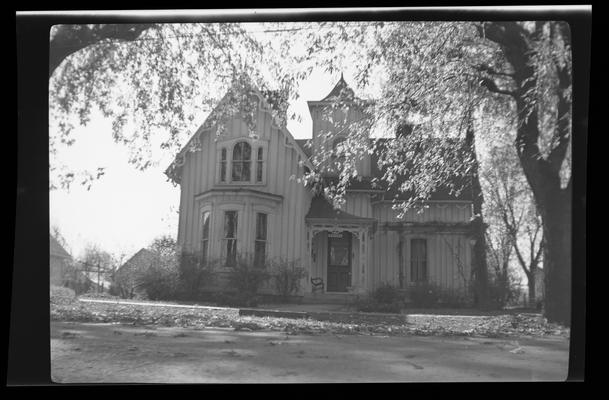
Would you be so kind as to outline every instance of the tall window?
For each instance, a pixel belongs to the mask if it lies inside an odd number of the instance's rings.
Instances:
[[[256,182],[262,182],[263,178],[263,149],[261,146],[257,151],[257,161],[256,178]]]
[[[220,180],[221,182],[225,182],[226,180],[227,166],[227,152],[226,148],[222,148],[221,152],[220,169]]]
[[[339,137],[333,140],[332,149],[332,153],[333,157],[341,159],[341,160],[344,159],[344,155],[342,153],[342,143],[346,141],[346,138],[342,137]]]
[[[426,239],[411,239],[411,281],[416,283],[423,282],[427,282],[427,264]]]
[[[266,256],[267,228],[267,214],[261,213],[256,213],[256,229],[255,242],[254,265],[257,267],[262,267],[264,264]]]
[[[246,142],[239,142],[233,147],[232,170],[232,181],[250,181],[251,163],[251,146]]]
[[[202,228],[201,251],[201,259],[203,263],[206,263],[208,258],[209,246],[210,221],[210,211],[205,211],[202,215]]]
[[[237,211],[225,211],[224,216],[224,236],[223,240],[226,241],[224,245],[226,250],[226,265],[232,266],[236,263],[237,251],[237,230],[238,216]]]

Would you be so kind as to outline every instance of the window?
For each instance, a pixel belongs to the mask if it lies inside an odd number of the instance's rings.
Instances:
[[[345,142],[347,138],[341,137],[337,137],[339,138],[334,139],[332,146],[332,151],[333,157],[337,157],[340,159],[344,159],[344,155],[342,153],[342,148],[341,143]]]
[[[236,263],[237,251],[237,230],[238,216],[237,211],[225,211],[224,216],[224,235],[223,239],[225,242],[224,246],[226,250],[226,265],[231,266]]]
[[[201,259],[202,263],[206,263],[208,258],[209,246],[210,221],[210,211],[204,211],[202,215],[202,228],[201,251]]]
[[[256,182],[262,182],[263,180],[263,149],[264,148],[260,147],[257,152],[257,161],[256,178]]]
[[[222,148],[221,152],[220,171],[220,179],[221,183],[226,181],[227,163],[227,152],[226,148]]]
[[[427,282],[427,264],[426,243],[426,239],[411,239],[411,281],[416,283],[423,282]]]
[[[267,214],[261,213],[256,213],[256,227],[255,242],[254,265],[257,267],[263,267],[265,262],[266,254],[267,228]]]
[[[250,182],[251,158],[251,146],[246,142],[239,142],[233,147],[232,168],[232,181],[246,182]]]

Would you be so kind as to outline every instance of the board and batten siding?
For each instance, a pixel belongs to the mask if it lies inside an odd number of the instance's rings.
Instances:
[[[313,135],[312,139],[314,152],[322,148],[331,149],[334,138],[341,136],[346,136],[349,134],[348,130],[343,132],[331,122],[331,120],[342,121],[346,118],[347,121],[345,125],[348,126],[364,118],[363,112],[353,107],[349,108],[346,113],[340,109],[335,109],[329,112],[324,111],[324,106],[320,104],[310,107],[312,121]],[[370,176],[371,170],[371,161],[370,156],[366,153],[360,159],[356,161],[356,170],[360,176]]]
[[[303,169],[299,164],[302,155],[286,138],[285,134],[273,124],[269,113],[259,110],[256,131],[257,138],[252,138],[246,124],[236,117],[226,123],[224,133],[218,137],[212,129],[199,130],[200,151],[186,152],[182,172],[178,243],[184,250],[195,252],[200,251],[202,227],[201,214],[203,210],[211,210],[210,257],[220,257],[223,231],[223,211],[235,208],[238,212],[237,246],[239,252],[253,252],[255,229],[255,215],[257,211],[268,212],[267,241],[267,257],[271,259],[304,260],[306,249],[306,235],[305,218],[313,195],[295,179],[303,177]],[[246,140],[253,146],[262,145],[265,149],[265,180],[263,184],[219,183],[219,150],[224,144],[230,153],[232,146],[240,137]],[[256,154],[253,150],[251,175],[256,173]],[[207,192],[213,189],[213,195]]]

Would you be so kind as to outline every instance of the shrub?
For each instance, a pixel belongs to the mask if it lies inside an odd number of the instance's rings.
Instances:
[[[179,270],[176,258],[170,254],[155,254],[148,268],[143,272],[140,280],[141,286],[145,291],[149,300],[170,300],[175,299],[179,285]]]
[[[74,301],[76,297],[75,291],[67,287],[51,285],[50,288],[50,302],[53,304],[68,304]]]
[[[180,254],[179,265],[179,294],[181,298],[191,300],[199,299],[202,294],[203,287],[212,283],[214,276],[214,271],[218,265],[218,261],[212,260],[204,262],[197,254],[186,252]]]
[[[417,307],[421,307],[425,308],[434,307],[439,303],[440,297],[441,289],[436,285],[429,283],[421,283],[413,286],[408,289],[408,294],[410,299],[413,306]]]
[[[402,300],[402,296],[398,288],[389,284],[385,283],[373,291],[372,295],[372,299],[379,303],[386,304],[390,304],[399,302]]]
[[[467,290],[457,290],[443,289],[439,291],[439,298],[438,302],[440,306],[451,308],[460,308],[470,306],[472,302],[472,298],[467,292]]]
[[[363,299],[357,298],[353,305],[358,311],[367,312],[398,313],[400,313],[404,305],[402,295],[397,287],[395,287],[388,284],[383,284]]]
[[[272,272],[272,277],[277,294],[285,301],[289,298],[290,295],[299,293],[301,280],[307,276],[307,272],[304,268],[297,266],[297,261],[287,262],[289,261],[280,260],[277,262],[273,263],[271,270]]]
[[[270,277],[270,275],[265,266],[259,267],[254,266],[251,261],[251,257],[238,257],[234,265],[230,266],[230,270],[228,276],[228,283],[240,296],[249,297],[255,297],[261,287]]]
[[[91,281],[86,278],[84,274],[80,271],[74,263],[70,263],[63,269],[62,282],[62,286],[72,289],[75,293],[77,295],[88,292],[92,285]]]

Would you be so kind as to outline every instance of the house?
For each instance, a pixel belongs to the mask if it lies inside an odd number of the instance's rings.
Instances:
[[[326,181],[336,179],[329,168],[313,165],[311,155],[328,144],[337,145],[346,135],[331,123],[338,119],[356,121],[364,115],[352,90],[342,77],[325,99],[307,102],[313,123],[311,139],[297,140],[274,120],[268,98],[259,91],[251,89],[257,103],[255,128],[237,114],[223,123],[224,131],[219,133],[211,117],[200,127],[167,170],[166,175],[181,188],[177,242],[183,251],[195,252],[207,259],[220,259],[223,265],[233,262],[239,254],[251,254],[256,264],[265,259],[297,260],[310,276],[301,283],[303,299],[316,298],[350,300],[354,295],[366,293],[385,283],[404,288],[417,283],[430,282],[451,290],[467,289],[472,260],[472,191],[463,191],[459,197],[449,195],[448,191],[435,193],[423,211],[409,210],[401,220],[392,208],[392,200],[399,194],[371,185],[371,179],[381,175],[374,154],[363,158],[356,166],[362,181],[354,181],[347,192],[346,202],[341,209],[335,209],[326,199],[298,181],[309,170],[320,168]],[[344,107],[334,110],[329,118],[327,110],[335,96],[344,96]],[[313,284],[311,280],[324,283],[323,288]],[[384,139],[389,146],[391,139]]]
[[[137,252],[115,271],[113,280],[119,295],[125,298],[133,298],[136,296],[141,295],[145,292],[140,287],[140,278],[142,274],[151,264],[154,258],[154,253],[148,249],[142,248]]]
[[[67,266],[72,260],[71,256],[52,235],[49,235],[50,263],[50,285],[63,285],[64,276]]]

